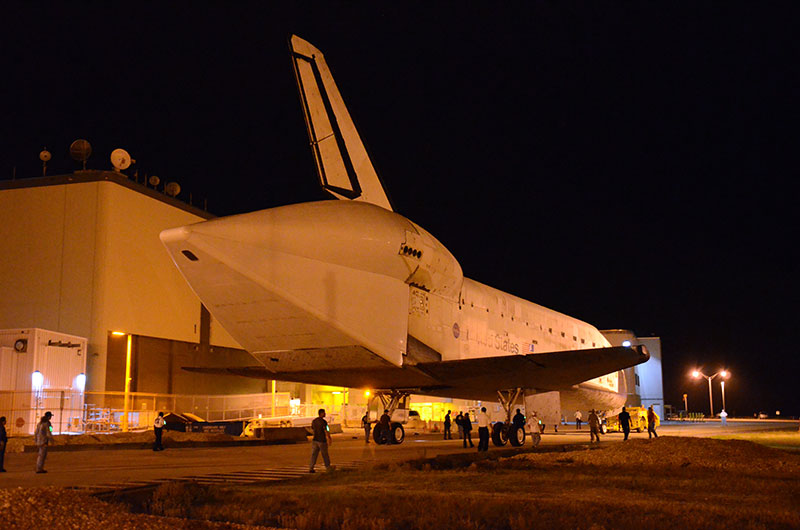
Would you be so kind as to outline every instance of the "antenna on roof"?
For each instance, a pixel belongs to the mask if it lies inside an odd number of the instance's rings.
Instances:
[[[113,150],[110,156],[110,159],[115,171],[120,172],[123,170],[128,168],[134,161],[126,150],[118,148]]]
[[[76,162],[82,162],[83,170],[86,170],[86,163],[92,152],[92,148],[90,143],[83,139],[78,139],[73,142],[70,147],[70,155]]]
[[[46,176],[47,163],[52,157],[51,153],[44,147],[42,151],[40,152],[39,157],[42,162],[42,176]]]
[[[165,189],[166,193],[170,196],[173,197],[177,196],[180,192],[181,188],[179,184],[176,182],[170,182],[166,184]]]

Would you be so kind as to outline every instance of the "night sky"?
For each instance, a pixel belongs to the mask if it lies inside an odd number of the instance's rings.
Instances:
[[[122,146],[137,160],[137,171],[181,183],[183,199],[208,200],[209,211],[221,216],[327,197],[319,188],[288,54],[287,37],[294,32],[322,50],[397,211],[426,228],[453,252],[468,277],[586,321],[601,329],[624,328],[663,338],[665,401],[681,409],[681,395],[688,392],[691,411],[708,411],[707,384],[686,377],[696,365],[711,373],[725,367],[734,374],[726,385],[727,411],[740,416],[762,411],[800,416],[797,381],[798,233],[798,44],[794,4],[682,3],[666,6],[649,3],[536,3],[529,6],[464,8],[386,2],[370,7],[330,3],[239,4],[211,9],[188,3],[166,8],[51,7],[38,10],[4,6],[0,61],[3,73],[0,179],[41,175],[38,153],[45,145],[53,154],[49,175],[75,170],[67,150],[73,139],[87,138],[95,149],[88,168],[109,169],[109,151]],[[716,410],[720,404],[718,379],[714,384]]]

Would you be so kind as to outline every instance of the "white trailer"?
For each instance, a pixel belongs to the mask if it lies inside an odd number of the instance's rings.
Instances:
[[[87,348],[87,338],[37,328],[0,330],[0,415],[6,416],[8,432],[18,434],[32,434],[36,424],[43,413],[49,410],[53,415],[51,421],[54,432],[61,433],[80,431],[83,412]]]

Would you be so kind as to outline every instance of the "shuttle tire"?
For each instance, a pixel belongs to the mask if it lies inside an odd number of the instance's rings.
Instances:
[[[512,446],[517,447],[524,446],[526,434],[524,428],[521,428],[514,425],[511,425],[508,430],[508,439]]]
[[[399,444],[403,443],[405,435],[403,426],[399,423],[392,423],[390,427],[390,434],[391,432],[390,441],[391,444]]]
[[[506,424],[502,422],[497,422],[492,425],[492,430],[491,435],[492,441],[496,447],[501,447],[505,446],[508,442],[508,428]]]

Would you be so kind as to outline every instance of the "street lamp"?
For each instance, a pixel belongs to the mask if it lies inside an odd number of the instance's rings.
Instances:
[[[696,379],[703,377],[707,379],[708,383],[709,391],[710,413],[710,417],[713,418],[713,401],[711,381],[716,377],[720,375],[723,379],[727,379],[731,374],[726,370],[722,370],[710,376],[704,374],[698,370],[694,370],[692,373],[692,377]],[[724,381],[722,381],[723,411],[725,407],[724,392]]]

